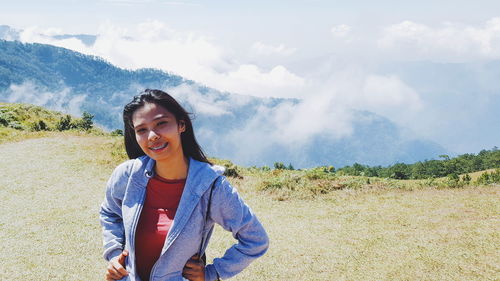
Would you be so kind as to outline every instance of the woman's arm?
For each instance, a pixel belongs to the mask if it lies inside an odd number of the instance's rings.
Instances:
[[[100,208],[100,220],[103,230],[103,242],[104,250],[103,257],[109,261],[113,258],[119,256],[123,251],[125,243],[125,236],[123,223],[121,206],[123,198],[123,190],[124,190],[128,180],[127,162],[120,165],[114,170],[107,183],[105,197]]]
[[[269,244],[269,239],[265,230],[255,215],[251,210],[243,201],[235,189],[229,183],[225,177],[221,177],[222,179],[216,186],[213,192],[212,202],[210,210],[211,219],[222,226],[225,230],[232,232],[233,237],[239,242],[230,247],[221,258],[215,258],[213,264],[207,265],[205,269],[205,280],[211,281],[216,280],[218,276],[223,279],[229,278],[240,272],[249,265],[252,261],[261,256],[267,251]]]

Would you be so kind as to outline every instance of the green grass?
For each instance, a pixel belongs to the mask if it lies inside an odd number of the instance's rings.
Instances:
[[[36,138],[54,135],[58,130],[58,124],[64,116],[69,116],[60,112],[54,111],[35,105],[18,103],[6,103],[0,102],[0,143],[22,140],[32,138]],[[100,128],[95,126],[85,131],[77,126],[82,122],[81,118],[70,116],[70,123],[72,129],[64,130],[65,134],[76,135],[110,135]]]
[[[32,126],[35,122],[42,121],[46,124],[48,130],[56,130],[56,124],[63,115],[62,113],[54,111],[49,110],[39,106],[29,104],[13,103],[0,103],[0,121],[9,124],[4,124],[4,126],[14,126],[17,124],[19,129],[30,130]]]
[[[307,171],[262,171],[258,169],[240,169],[241,178],[230,179],[265,226],[271,240],[269,252],[232,280],[496,280],[500,280],[499,233],[499,185],[452,188],[425,185],[425,181],[401,181],[359,177],[349,177],[302,175]],[[0,280],[102,280],[106,264],[101,256],[101,231],[98,219],[98,209],[104,194],[105,184],[113,168],[125,158],[121,137],[97,136],[74,133],[47,132],[48,135],[29,135],[26,140],[21,137],[0,143],[0,201]],[[230,234],[217,227],[208,251],[209,259],[221,255],[234,241]],[[276,190],[264,188],[266,181],[274,180],[281,181],[288,177],[301,183],[295,186],[289,182]],[[314,192],[328,185],[328,192]]]

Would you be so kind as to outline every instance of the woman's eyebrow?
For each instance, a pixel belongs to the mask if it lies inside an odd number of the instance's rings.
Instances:
[[[159,115],[155,117],[152,121],[155,121],[159,119],[164,119],[164,118],[168,119],[171,117],[167,115],[162,115],[164,114],[160,115]],[[142,124],[142,123],[133,127],[135,128],[133,129],[137,129],[137,128],[142,126],[146,124]]]

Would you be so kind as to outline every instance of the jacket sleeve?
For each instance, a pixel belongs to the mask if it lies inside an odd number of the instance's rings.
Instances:
[[[205,279],[209,281],[216,280],[218,276],[223,279],[229,278],[239,273],[251,263],[255,259],[261,256],[267,251],[269,244],[269,239],[265,230],[255,215],[251,210],[243,201],[235,189],[229,183],[225,177],[221,177],[221,182],[214,188],[211,207],[210,209],[211,219],[220,225],[226,230],[232,232],[233,237],[239,241],[229,248],[221,258],[215,258],[212,264],[207,265],[205,271]]]
[[[108,261],[121,253],[124,248],[125,242],[125,238],[124,227],[122,217],[122,206],[123,194],[128,180],[127,162],[121,164],[115,169],[107,182],[105,197],[100,208],[100,221],[103,231],[103,245],[104,249],[103,256]]]

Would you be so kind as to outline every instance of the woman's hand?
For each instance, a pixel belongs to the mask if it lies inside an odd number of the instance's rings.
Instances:
[[[185,267],[184,265],[182,276],[187,279],[191,281],[204,281],[205,279],[205,265],[204,263],[197,254],[195,254],[187,261]]]
[[[125,268],[125,260],[127,255],[128,257],[128,251],[124,249],[120,255],[115,257],[110,260],[108,265],[107,270],[105,277],[105,281],[110,281],[119,280],[128,275],[128,273],[126,269]]]

